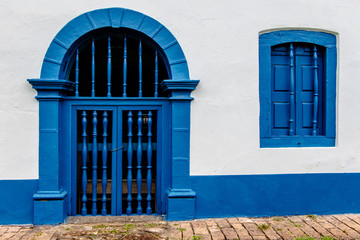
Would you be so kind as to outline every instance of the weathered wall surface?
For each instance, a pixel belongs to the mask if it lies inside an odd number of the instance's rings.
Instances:
[[[39,77],[43,58],[52,39],[63,26],[72,19],[85,12],[100,8],[117,7],[127,8],[141,12],[159,21],[171,31],[180,43],[188,61],[191,79],[200,79],[201,83],[193,94],[195,100],[192,105],[191,153],[190,168],[192,175],[231,175],[254,174],[313,173],[360,172],[360,113],[357,109],[357,104],[360,100],[360,86],[358,78],[360,74],[360,33],[356,30],[360,28],[360,2],[356,0],[342,1],[279,0],[271,1],[262,0],[190,1],[141,0],[107,1],[86,0],[72,1],[68,0],[58,1],[33,0],[29,1],[11,0],[2,0],[0,11],[0,93],[0,179],[38,179],[38,103],[33,97],[37,94],[25,80]],[[276,29],[294,29],[316,29],[336,34],[338,47],[337,110],[337,131],[336,148],[301,148],[259,149],[259,123],[258,36],[261,32]]]

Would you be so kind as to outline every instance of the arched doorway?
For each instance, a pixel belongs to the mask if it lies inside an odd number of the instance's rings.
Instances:
[[[70,121],[77,124],[71,126],[71,132],[76,132],[76,137],[71,138],[73,151],[72,158],[72,215],[98,215],[143,214],[162,213],[161,206],[161,181],[156,181],[158,175],[161,180],[161,164],[162,146],[157,144],[162,142],[163,136],[158,134],[158,128],[165,132],[166,119],[160,119],[168,100],[164,98],[165,94],[159,86],[159,82],[169,78],[168,64],[163,52],[153,40],[138,32],[120,28],[104,28],[97,30],[91,31],[76,42],[77,47],[69,57],[66,74],[69,80],[75,84],[75,91],[70,93],[65,101],[71,103],[72,115]]]
[[[68,23],[57,35],[52,42],[45,56],[40,79],[28,80],[37,91],[40,108],[39,189],[34,196],[34,220],[35,224],[62,222],[67,215],[110,214],[114,215],[152,213],[167,214],[168,219],[194,218],[195,194],[191,189],[189,178],[189,148],[191,91],[196,88],[198,81],[190,80],[186,60],[179,44],[170,32],[162,25],[153,19],[140,13],[119,8],[97,10],[83,14]]]

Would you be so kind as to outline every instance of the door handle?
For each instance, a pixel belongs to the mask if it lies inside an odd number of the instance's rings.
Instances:
[[[121,147],[110,150],[112,152],[118,151],[119,150],[125,147],[123,146],[121,146]]]

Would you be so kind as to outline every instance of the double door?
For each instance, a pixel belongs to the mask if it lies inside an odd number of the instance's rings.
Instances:
[[[72,111],[72,146],[73,170],[73,179],[77,183],[72,185],[72,215],[96,215],[151,214],[161,212],[160,190],[160,183],[161,173],[158,167],[162,147],[157,143],[161,142],[161,107],[149,106],[102,106],[73,106]]]

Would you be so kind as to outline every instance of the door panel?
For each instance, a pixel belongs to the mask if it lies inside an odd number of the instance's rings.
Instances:
[[[76,214],[89,215],[112,215],[154,213],[159,207],[157,201],[157,190],[159,186],[157,179],[158,171],[157,167],[158,157],[157,145],[158,135],[157,131],[158,121],[158,110],[145,107],[129,108],[125,106],[105,107],[88,107],[77,107],[74,111],[75,122],[76,136],[73,140],[76,150],[75,158],[76,164],[76,197],[75,202]]]

